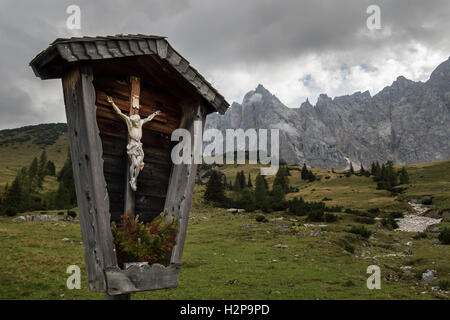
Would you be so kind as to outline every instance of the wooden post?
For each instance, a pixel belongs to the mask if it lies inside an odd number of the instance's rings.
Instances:
[[[176,265],[181,264],[182,253],[183,251],[192,199],[192,195],[196,176],[197,166],[193,161],[193,155],[191,155],[191,164],[185,164],[173,165],[169,182],[169,187],[167,193],[165,204],[165,208],[168,212],[168,216],[176,216],[179,221],[179,229],[176,244],[172,250],[171,263]],[[202,121],[203,130],[207,113],[203,105],[200,102],[197,106],[185,109],[180,127],[189,130],[191,137],[191,150],[194,151],[194,123],[197,119]]]
[[[125,180],[124,215],[131,212],[135,215],[135,192],[131,188],[129,181],[130,181],[130,170],[129,172],[130,164],[130,160],[127,154],[127,166],[126,171]],[[140,100],[139,102],[140,92],[140,78],[132,76],[130,78],[131,89],[130,92],[130,101],[129,114],[130,116],[134,114],[139,114],[139,106]]]
[[[117,265],[117,260],[114,247],[110,224],[109,199],[103,172],[102,145],[96,119],[95,90],[92,83],[93,77],[91,65],[80,63],[67,71],[62,77],[62,81],[70,144],[70,148],[80,220],[86,265],[88,272],[88,280],[90,289],[96,291],[106,291],[107,287],[104,270],[109,267]]]

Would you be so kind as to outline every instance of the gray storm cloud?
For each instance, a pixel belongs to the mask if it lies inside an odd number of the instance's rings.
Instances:
[[[42,122],[65,121],[61,89],[59,81],[41,81],[34,76],[27,63],[55,38],[82,35],[107,35],[135,33],[165,35],[174,47],[184,56],[222,92],[230,102],[242,99],[244,93],[262,83],[289,105],[298,105],[308,96],[316,96],[320,91],[330,93],[349,93],[358,88],[359,83],[371,82],[360,78],[370,73],[378,79],[376,89],[383,85],[397,72],[406,72],[419,81],[441,61],[450,54],[450,41],[448,37],[450,1],[388,0],[378,1],[342,0],[280,1],[253,0],[225,1],[197,0],[171,1],[24,1],[3,0],[0,4],[0,46],[1,50],[0,129]],[[81,7],[81,33],[71,32],[65,28],[66,8],[73,3]],[[381,7],[382,30],[370,33],[366,27],[366,9],[372,3]],[[303,70],[311,75],[314,88],[308,88],[301,80]],[[415,64],[410,61],[424,57],[434,57],[423,64]],[[342,65],[348,66],[349,74],[343,71]],[[391,68],[388,73],[383,73],[384,68]]]

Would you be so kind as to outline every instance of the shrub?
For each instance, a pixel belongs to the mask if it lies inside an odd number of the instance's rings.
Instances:
[[[75,218],[77,216],[76,212],[72,211],[69,211],[68,209],[67,214],[67,215],[73,218]]]
[[[389,228],[397,229],[399,227],[398,224],[395,219],[390,216],[387,218],[383,218],[381,222],[382,225]]]
[[[446,280],[440,280],[439,283],[439,287],[441,290],[448,291],[450,288],[450,281]]]
[[[342,212],[343,207],[341,206],[336,205],[336,206],[327,207],[326,206],[325,211],[332,212]]]
[[[6,215],[11,217],[16,215],[17,214],[17,210],[13,209],[15,208],[8,207],[5,211]]]
[[[373,217],[377,216],[377,214],[363,211],[359,210],[346,209],[345,212],[346,213],[355,215],[363,217]]]
[[[374,208],[368,209],[368,212],[374,214],[378,214],[380,213],[380,209],[376,207],[377,208]]]
[[[264,223],[268,222],[268,220],[265,216],[261,215],[259,215],[256,217],[256,221],[259,222],[264,222]]]
[[[394,220],[392,218],[391,223],[391,225],[393,229],[398,229],[399,227],[398,223]]]
[[[344,250],[348,252],[353,254],[355,251],[354,245],[353,247],[351,244],[347,243],[344,246]]]
[[[353,281],[349,280],[348,280],[343,284],[345,288],[346,287],[350,287],[355,285]]]
[[[391,218],[392,217],[394,219],[399,218],[403,218],[404,216],[402,212],[393,212],[389,214]]]
[[[307,220],[313,222],[322,222],[324,219],[324,215],[323,211],[313,211],[309,213],[307,217]]]
[[[315,222],[333,222],[337,221],[338,218],[337,215],[336,215],[329,213],[324,213],[323,211],[317,210],[318,211],[313,211],[308,214],[307,219],[308,221]]]
[[[372,232],[364,227],[365,226],[352,226],[350,230],[348,232],[355,234],[357,234],[361,236],[366,239],[370,237],[372,234]]]
[[[326,197],[325,197],[321,200],[324,201],[330,201],[333,199]]]
[[[299,198],[294,198],[293,200],[289,201],[288,200],[287,207],[289,208],[289,212],[290,212],[295,215],[300,216],[308,215],[310,213],[314,211],[318,211],[323,212],[325,209],[325,204],[322,202],[307,202],[303,200],[303,198],[297,199]]]
[[[425,238],[427,238],[427,234],[424,232],[421,232],[417,233],[417,234],[413,236],[413,239],[417,240]]]
[[[444,228],[440,233],[438,237],[439,241],[444,244],[450,244],[450,228]]]
[[[357,217],[355,218],[355,222],[357,222],[367,224],[373,224],[375,223],[375,219],[371,217]]]
[[[325,213],[324,216],[324,221],[327,222],[336,222],[338,220],[338,216],[334,214],[330,213]]]
[[[432,197],[428,197],[430,198],[427,198],[421,201],[423,205],[431,205],[432,203]]]
[[[56,214],[58,215],[64,215],[64,213],[65,212],[61,211]]]
[[[113,222],[111,228],[117,255],[118,263],[122,264],[125,262],[148,262],[149,264],[158,263],[166,265],[169,263],[167,256],[171,251],[176,242],[176,238],[178,230],[178,224],[175,217],[167,220],[167,212],[163,212],[149,223],[145,224],[139,221],[139,216],[129,213],[122,215],[119,227]]]

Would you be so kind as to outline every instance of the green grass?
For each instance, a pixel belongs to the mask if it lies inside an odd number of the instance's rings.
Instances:
[[[339,220],[328,225],[319,236],[313,236],[316,229],[304,228],[305,218],[292,216],[284,212],[263,214],[270,222],[258,223],[255,219],[261,212],[234,215],[223,209],[213,208],[202,201],[204,186],[196,185],[195,189],[178,288],[133,294],[132,299],[449,299],[445,296],[433,291],[431,287],[438,286],[440,281],[450,281],[450,247],[440,244],[435,233],[428,233],[426,238],[414,239],[415,233],[397,232],[383,228],[378,220],[373,224],[363,224],[356,221],[356,215],[337,213]],[[2,258],[2,270],[0,274],[0,299],[103,299],[103,294],[88,291],[79,223],[63,222],[13,222],[11,217],[0,217],[0,254]],[[402,196],[393,197],[386,190],[377,190],[372,178],[353,176],[347,179],[342,170],[311,169],[321,179],[311,183],[300,180],[300,171],[291,170],[290,185],[299,188],[299,192],[288,194],[287,199],[301,196],[308,201],[320,201],[326,197],[327,206],[340,205],[346,208],[365,210],[378,207],[384,212],[410,210],[407,200],[426,195],[433,195],[433,205],[440,209],[450,208],[450,160],[407,166],[411,182]],[[30,163],[34,157],[39,155],[42,149],[28,142],[0,147],[0,186],[13,179],[17,169]],[[46,147],[48,159],[54,161],[58,170],[63,165],[67,150],[67,136],[63,133],[53,145]],[[231,165],[218,168],[233,182],[237,171],[244,170],[247,178],[249,171],[254,182],[260,166],[250,165]],[[66,268],[73,264],[80,266],[82,273],[82,290],[68,290]],[[370,290],[366,288],[367,267],[373,264],[380,266],[382,275],[381,290]],[[364,239],[347,231],[353,226],[362,226],[373,232],[372,238]],[[429,283],[420,282],[420,275],[429,268],[437,271],[438,279]],[[54,177],[46,177],[44,184],[45,190],[55,190],[57,185]],[[411,274],[404,274],[401,266],[411,266]],[[450,226],[448,218],[439,227]],[[287,245],[287,248],[274,248],[278,244]],[[267,177],[270,186],[275,177]],[[350,247],[354,247],[354,253],[347,252]],[[58,214],[56,209],[48,214]],[[272,220],[281,216],[284,220]],[[411,240],[412,246],[404,245]],[[245,228],[249,223],[255,227]],[[299,231],[307,236],[297,235]]]
[[[439,244],[436,234],[429,233],[427,239],[413,240],[414,233],[397,232],[383,229],[378,221],[373,225],[363,225],[374,233],[368,241],[346,231],[356,224],[352,215],[338,212],[339,222],[329,224],[319,236],[297,236],[293,227],[305,223],[304,218],[291,216],[285,213],[264,214],[271,221],[259,224],[255,219],[259,212],[234,215],[225,210],[211,207],[202,201],[203,186],[196,186],[183,259],[183,265],[177,289],[165,290],[133,294],[132,299],[444,299],[448,298],[430,290],[432,286],[438,286],[439,280],[450,280],[450,247]],[[0,276],[0,299],[103,299],[103,294],[88,291],[79,224],[64,222],[43,222],[39,223],[13,222],[11,218],[1,217],[0,222],[0,252],[3,258],[3,267]],[[82,268],[82,290],[68,290],[65,285],[67,277],[66,268],[73,263]],[[382,290],[369,290],[366,286],[366,268],[373,264],[380,266],[382,275]],[[439,279],[427,284],[416,278],[428,269],[436,269]],[[412,275],[404,275],[400,266],[412,265]],[[344,251],[345,244],[351,244],[355,249],[354,255]],[[285,249],[273,248],[278,244],[288,245]],[[293,231],[280,231],[280,227],[291,228]],[[414,244],[409,247],[403,244],[411,240]],[[399,257],[387,256],[393,253],[401,253]],[[251,223],[254,228],[243,228]],[[271,220],[282,216],[284,220]],[[71,241],[61,241],[67,237]]]

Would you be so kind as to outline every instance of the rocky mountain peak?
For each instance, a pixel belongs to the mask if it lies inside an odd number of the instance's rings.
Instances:
[[[373,96],[368,91],[355,93],[331,99],[326,93],[319,96],[315,108],[308,99],[298,108],[288,108],[261,84],[245,95],[242,104],[233,103],[231,108],[222,116],[216,113],[208,116],[205,128],[216,128],[221,130],[241,128],[246,129],[251,128],[260,129],[278,128],[280,132],[280,158],[289,164],[307,164],[314,167],[331,168],[347,168],[351,161],[354,166],[362,163],[366,168],[373,161],[384,162],[390,160],[400,164],[450,159],[450,130],[448,124],[450,120],[450,60],[446,60],[435,69],[426,83],[412,81],[400,75],[392,84]]]
[[[312,104],[310,103],[308,97],[305,102],[303,102],[300,106],[300,108],[313,108]]]
[[[450,58],[443,62],[431,73],[429,81],[431,85],[437,85],[439,86],[446,91],[450,91]]]

